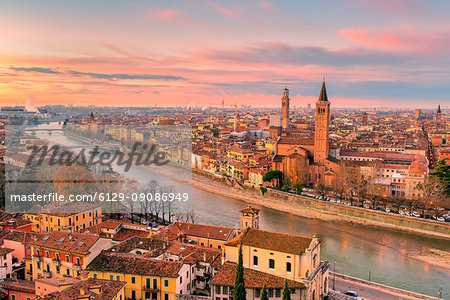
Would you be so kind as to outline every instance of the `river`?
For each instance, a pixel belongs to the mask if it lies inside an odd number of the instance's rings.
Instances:
[[[443,287],[443,299],[450,299],[450,270],[410,258],[406,254],[426,248],[434,248],[450,252],[450,244],[447,240],[410,234],[393,230],[384,230],[345,223],[328,222],[317,219],[310,219],[252,204],[252,206],[260,209],[261,229],[307,236],[317,235],[322,243],[322,258],[330,261],[331,272],[335,261],[337,272],[368,280],[370,271],[372,281],[436,297],[440,288]],[[239,211],[249,204],[243,201],[222,196],[196,188],[192,188],[190,194],[190,202],[199,223],[235,227],[239,226]],[[166,185],[183,186],[183,190],[189,188],[187,183],[182,183],[132,166],[129,172],[123,173],[127,178],[143,181],[155,180]],[[38,131],[37,136],[50,141],[67,145],[80,145],[82,144],[59,133],[49,134]],[[43,124],[39,128],[54,128],[61,125],[53,124]]]

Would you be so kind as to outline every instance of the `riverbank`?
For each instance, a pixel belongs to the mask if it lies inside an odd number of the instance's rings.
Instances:
[[[328,222],[339,223],[345,222],[353,225],[360,226],[375,227],[381,230],[390,230],[407,232],[411,234],[428,236],[433,235],[439,238],[443,238],[448,239],[449,237],[441,234],[427,231],[415,230],[408,228],[352,216],[327,212],[309,207],[303,206],[280,199],[266,194],[262,195],[258,191],[250,189],[239,189],[226,184],[211,176],[196,172],[192,172],[192,177],[185,176],[181,176],[178,168],[169,166],[165,166],[165,168],[156,168],[151,167],[142,167],[147,171],[177,180],[177,181],[191,184],[195,188],[226,197],[252,203],[305,218],[317,219]],[[432,248],[418,248],[403,254],[413,259],[422,261],[428,264],[450,270],[450,252]]]
[[[297,203],[266,194],[264,196],[258,191],[251,189],[239,189],[226,184],[212,175],[208,175],[187,169],[181,169],[174,166],[166,165],[162,167],[156,167],[152,165],[147,167],[141,166],[138,167],[151,173],[170,178],[177,181],[187,183],[198,189],[229,198],[256,204],[272,209],[311,219],[316,219],[337,224],[345,222],[357,226],[375,227],[381,230],[387,230],[402,231],[417,235],[430,236],[432,232],[416,230],[363,218],[321,210],[306,206],[302,206]],[[411,258],[433,265],[450,270],[450,252],[425,247],[413,249],[403,252],[390,245],[382,245],[390,247],[396,251]],[[373,241],[373,242],[381,245],[380,241]],[[448,238],[436,234],[434,236]]]

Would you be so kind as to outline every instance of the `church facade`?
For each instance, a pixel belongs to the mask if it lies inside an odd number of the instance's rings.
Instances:
[[[322,85],[318,101],[316,102],[314,139],[299,139],[294,136],[287,134],[280,136],[276,141],[274,147],[274,154],[272,158],[272,169],[282,171],[285,177],[293,183],[300,181],[304,184],[313,185],[333,186],[339,166],[336,156],[336,149],[331,149],[329,134],[330,118],[330,104],[327,94],[325,80]]]

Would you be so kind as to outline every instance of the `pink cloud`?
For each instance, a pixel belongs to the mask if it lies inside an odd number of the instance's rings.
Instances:
[[[172,9],[169,9],[165,10],[160,10],[153,13],[153,16],[160,20],[168,21],[172,21],[177,20],[182,17],[184,16],[184,12],[183,12],[179,10]]]
[[[275,10],[273,6],[268,2],[260,2],[259,4],[261,8],[262,8],[267,11],[271,11],[270,12]]]
[[[406,26],[398,29],[390,29],[383,32],[375,30],[370,30],[359,28],[354,28],[341,30],[340,33],[346,39],[364,46],[374,49],[398,52],[415,53],[426,53],[445,52],[450,49],[450,31],[428,32],[424,32],[416,29],[410,26]]]

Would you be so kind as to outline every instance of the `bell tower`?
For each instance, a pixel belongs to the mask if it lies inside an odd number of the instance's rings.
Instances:
[[[284,130],[288,128],[289,126],[289,101],[290,103],[289,95],[289,91],[286,86],[286,88],[283,91],[283,95],[281,100],[282,104],[281,112],[282,116],[282,129]]]
[[[314,149],[314,162],[323,164],[325,160],[330,154],[329,134],[330,112],[330,102],[328,101],[326,89],[325,80],[323,80],[322,86],[319,98],[316,103],[315,120],[315,126]]]
[[[245,230],[246,228],[250,228],[259,229],[259,211],[261,210],[253,208],[249,205],[248,207],[240,211],[241,213],[241,232]]]

